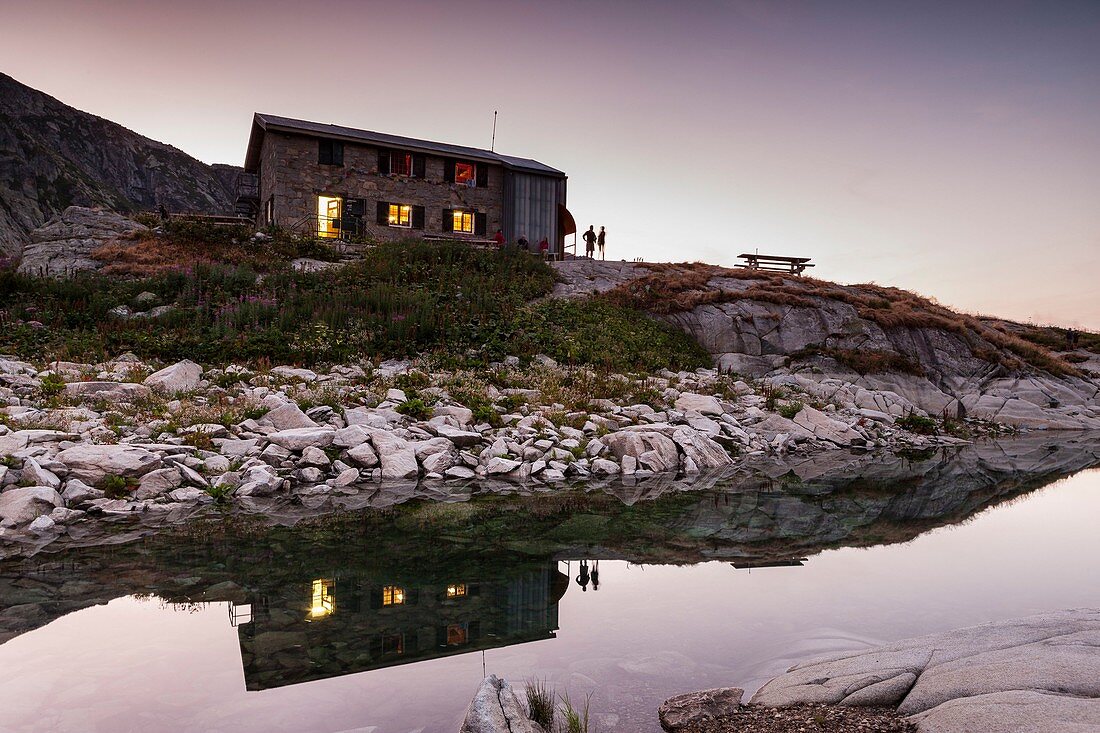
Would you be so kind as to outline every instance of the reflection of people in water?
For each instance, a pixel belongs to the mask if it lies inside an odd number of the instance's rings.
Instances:
[[[599,573],[598,560],[595,560],[590,574],[591,578],[592,586],[594,591],[598,591],[599,587]]]
[[[590,578],[590,574],[587,560],[581,560],[579,573],[575,581],[581,586],[582,592],[586,592]]]

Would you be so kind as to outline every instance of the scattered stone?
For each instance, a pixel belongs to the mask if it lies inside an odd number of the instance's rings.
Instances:
[[[724,412],[718,399],[712,396],[690,393],[682,393],[675,401],[675,405],[678,410],[685,412],[696,412],[702,415],[720,415]]]
[[[284,403],[266,413],[259,421],[262,424],[271,426],[280,431],[301,428],[314,428],[319,426],[311,419],[294,403]]]
[[[336,431],[330,427],[311,427],[286,429],[273,433],[267,437],[272,443],[292,452],[300,452],[311,446],[322,448],[331,444]]]
[[[79,400],[103,400],[109,403],[131,403],[137,400],[148,399],[151,395],[150,389],[144,385],[124,382],[94,381],[87,382],[73,382],[65,385],[64,392],[67,397]]]

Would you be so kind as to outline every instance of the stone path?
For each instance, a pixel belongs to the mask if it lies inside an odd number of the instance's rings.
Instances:
[[[943,733],[1027,731],[1031,733],[1100,731],[1100,609],[1073,609],[981,625],[903,641],[852,654],[803,663],[767,683],[752,699],[752,703],[770,706],[786,706],[805,703],[895,707],[916,722],[921,732]]]

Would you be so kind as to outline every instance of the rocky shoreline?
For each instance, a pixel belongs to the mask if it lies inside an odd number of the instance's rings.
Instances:
[[[0,470],[0,541],[6,554],[30,553],[58,539],[86,535],[86,524],[119,516],[163,517],[164,523],[180,522],[196,509],[213,503],[263,512],[264,501],[276,496],[307,504],[361,493],[364,486],[436,485],[440,500],[472,483],[494,481],[552,489],[573,482],[611,478],[627,482],[662,474],[696,477],[763,456],[795,457],[831,450],[921,450],[999,433],[998,425],[974,421],[938,422],[892,394],[873,394],[837,380],[818,382],[791,376],[750,383],[715,370],[637,376],[598,374],[588,369],[566,368],[543,356],[523,368],[512,358],[481,372],[451,372],[426,363],[408,361],[338,366],[322,373],[285,366],[254,372],[238,366],[210,370],[188,360],[156,370],[129,354],[101,365],[54,362],[40,366],[12,359],[0,359]]]
[[[1100,631],[1100,609],[1070,609],[943,632],[834,657],[801,663],[767,683],[744,705],[742,688],[719,688],[682,694],[666,700],[656,712],[662,727],[671,733],[791,733],[816,730],[945,733],[983,733],[1087,731],[1100,730],[1100,656],[1095,653]],[[527,707],[508,682],[491,674],[482,682],[468,709],[462,733],[538,733],[544,729],[528,717]]]
[[[752,698],[751,707],[776,708],[809,705],[884,709],[897,712],[921,731],[929,733],[1003,732],[1028,730],[1037,733],[1100,729],[1100,655],[1095,654],[1100,632],[1100,609],[1071,609],[948,631],[849,654],[799,664],[765,684]],[[733,724],[741,713],[741,689],[727,688],[678,696],[665,702],[659,714],[665,730],[769,730],[755,727],[718,727],[714,724]]]

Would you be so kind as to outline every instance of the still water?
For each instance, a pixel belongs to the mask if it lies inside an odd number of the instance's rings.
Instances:
[[[414,501],[397,508],[299,528],[218,526],[107,549],[77,550],[0,565],[0,731],[220,731],[239,733],[266,731],[455,731],[484,671],[510,679],[545,678],[576,701],[589,693],[598,731],[658,731],[655,707],[671,694],[723,684],[754,689],[798,660],[926,633],[1057,608],[1100,606],[1099,558],[1100,440],[1034,439],[906,458],[864,457],[844,463],[766,466],[699,491],[650,491],[641,501],[628,489],[577,491],[564,496],[491,496],[449,505]]]

